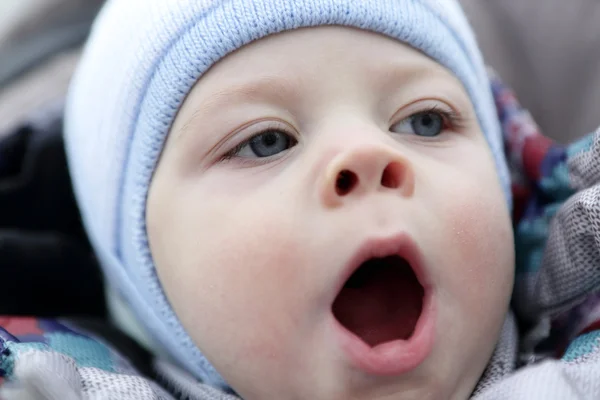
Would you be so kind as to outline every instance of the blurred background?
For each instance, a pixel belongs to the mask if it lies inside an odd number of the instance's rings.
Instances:
[[[67,85],[78,57],[79,48],[87,35],[92,21],[103,1],[99,0],[0,0],[0,135],[8,131],[34,110],[48,103],[64,96]]]
[[[593,130],[600,124],[600,0],[460,0],[476,30],[485,58],[516,91],[523,104],[530,109],[546,134],[562,142],[567,142]],[[0,132],[23,117],[31,109],[55,97],[62,96],[77,58],[78,50],[103,0],[0,0]]]

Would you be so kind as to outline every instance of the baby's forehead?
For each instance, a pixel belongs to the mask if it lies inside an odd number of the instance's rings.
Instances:
[[[271,97],[291,97],[309,88],[315,93],[315,85],[322,85],[321,79],[325,79],[325,84],[339,83],[348,85],[347,75],[355,74],[354,81],[363,80],[371,87],[405,86],[418,82],[433,80],[463,89],[463,85],[457,77],[446,68],[428,56],[401,41],[379,34],[348,27],[333,26],[305,28],[269,36],[248,44],[226,56],[213,66],[201,77],[192,90],[205,98],[208,103],[234,101],[238,96],[251,100],[264,95]]]

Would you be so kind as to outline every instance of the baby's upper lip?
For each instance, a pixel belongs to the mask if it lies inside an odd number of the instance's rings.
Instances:
[[[351,256],[345,265],[336,283],[331,301],[332,303],[345,284],[355,271],[366,261],[373,258],[382,258],[390,256],[398,256],[404,259],[409,263],[415,274],[419,282],[426,290],[430,285],[429,279],[423,261],[422,253],[416,243],[408,233],[403,232],[394,235],[382,237],[375,236],[365,240],[355,253]]]

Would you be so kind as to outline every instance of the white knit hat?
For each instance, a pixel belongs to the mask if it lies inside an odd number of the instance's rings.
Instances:
[[[509,178],[503,152],[501,134],[485,68],[473,34],[456,0],[109,0],[94,26],[68,96],[65,124],[67,153],[75,191],[86,227],[109,284],[119,293],[154,341],[197,377],[217,387],[226,385],[185,332],[165,296],[157,276],[149,248],[145,221],[146,201],[151,178],[172,122],[187,93],[209,67],[229,53],[253,41],[271,34],[296,28],[324,25],[339,25],[359,28],[387,35],[417,48],[449,69],[463,84],[474,106],[480,124],[494,155],[500,181],[510,204]]]

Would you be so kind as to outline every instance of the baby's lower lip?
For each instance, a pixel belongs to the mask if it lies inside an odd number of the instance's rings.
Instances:
[[[417,368],[430,354],[434,344],[436,312],[433,296],[430,289],[425,294],[422,312],[412,335],[406,340],[399,339],[390,341],[371,347],[359,337],[340,324],[332,313],[331,318],[336,337],[341,348],[348,358],[350,364],[370,375],[385,376],[394,376],[403,374]]]

